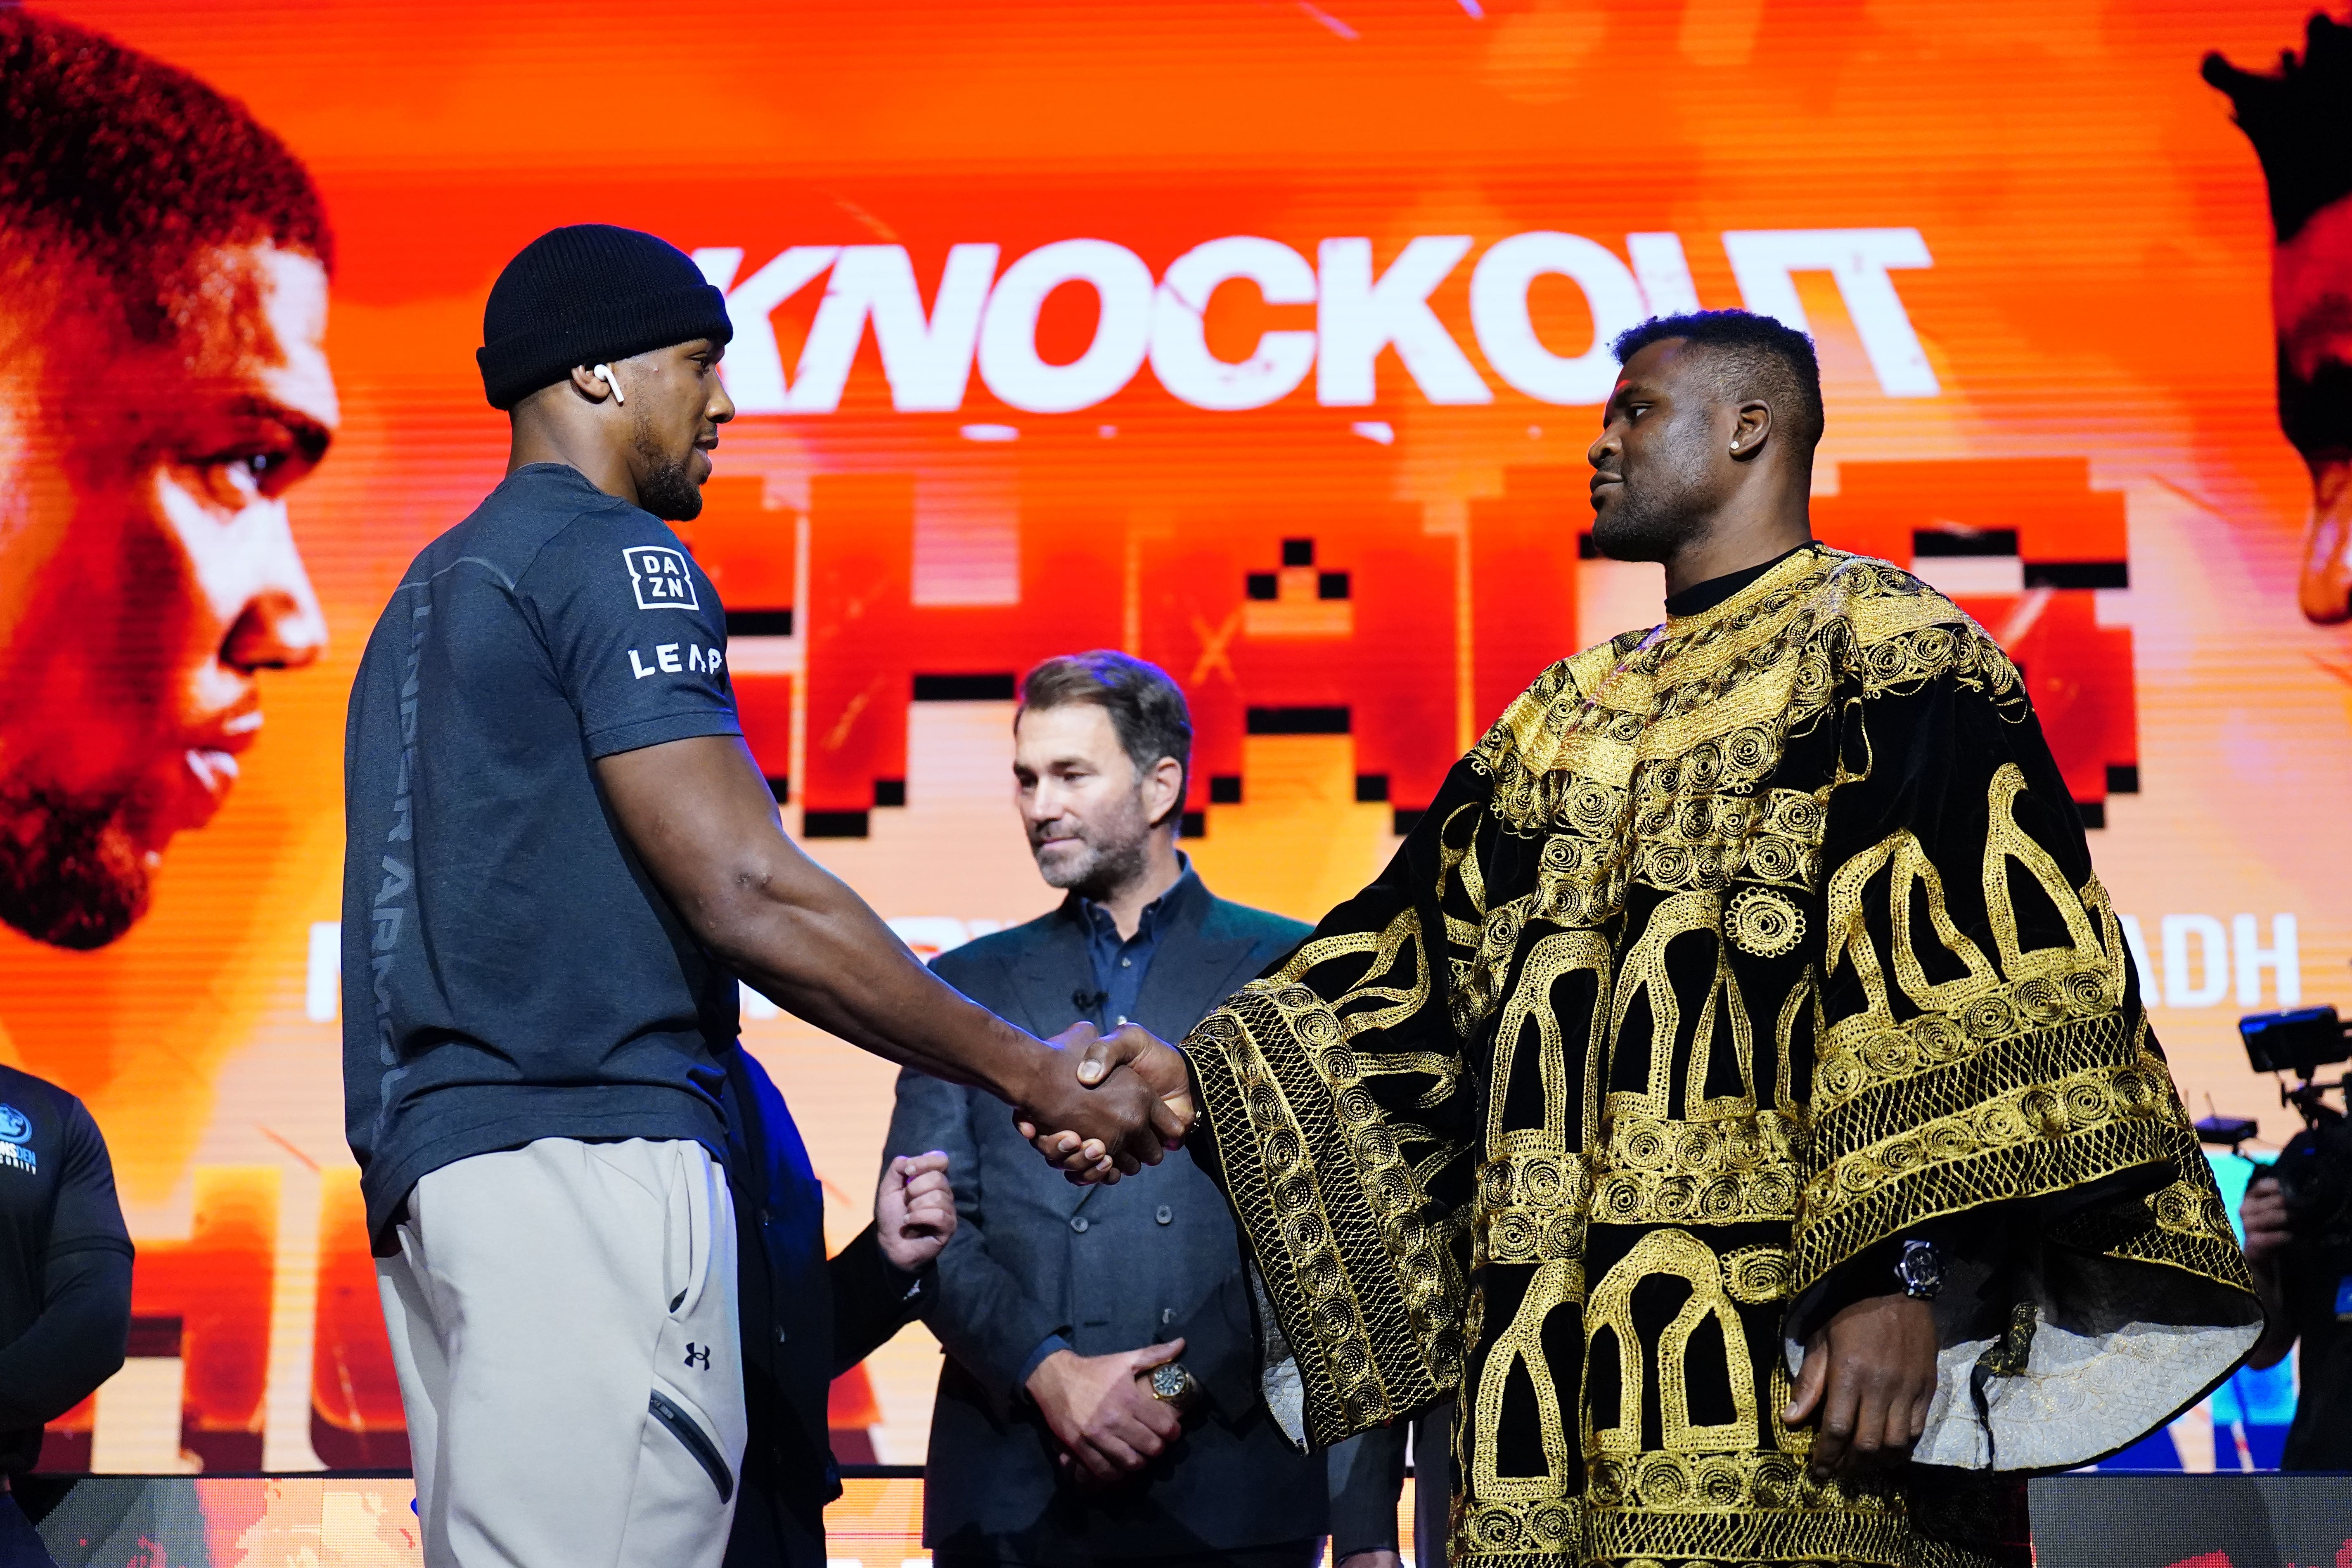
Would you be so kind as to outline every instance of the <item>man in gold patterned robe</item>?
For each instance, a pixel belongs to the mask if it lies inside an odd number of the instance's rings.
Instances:
[[[1268,1398],[1297,1436],[1322,1447],[1461,1391],[1454,1552],[1468,1564],[1957,1563],[2020,1560],[2022,1472],[2082,1465],[2132,1442],[2204,1394],[2253,1343],[2262,1317],[2208,1169],[2146,1018],[2123,938],[2015,666],[1966,614],[1905,571],[1811,543],[1805,505],[1822,416],[1810,342],[1769,320],[1727,311],[1648,324],[1618,342],[1624,368],[1593,450],[1597,542],[1606,553],[1666,564],[1670,615],[1549,668],[1461,763],[1386,871],[1285,962],[1211,1014],[1183,1045],[1205,1120],[1193,1146],[1221,1172],[1260,1284]],[[1920,1248],[1942,1261],[1940,1291],[1896,1278],[1895,1262]]]

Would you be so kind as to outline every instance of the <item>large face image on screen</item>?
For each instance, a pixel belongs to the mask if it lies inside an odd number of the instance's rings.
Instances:
[[[1661,573],[1593,550],[1586,455],[1617,372],[1608,340],[1654,314],[1738,305],[1814,334],[1828,405],[1812,514],[1824,541],[1895,561],[1959,601],[2021,668],[2192,1110],[2256,1117],[2274,1142],[2294,1125],[2238,1050],[2239,1014],[2352,997],[2352,830],[2339,804],[2352,768],[2352,468],[2347,30],[2299,1],[2152,10],[2071,0],[1969,12],[1858,0],[1391,0],[1088,5],[789,5],[672,14],[610,4],[268,6],[67,0],[0,11],[0,1056],[81,1096],[107,1134],[139,1259],[126,1369],[48,1432],[49,1466],[146,1472],[399,1468],[407,1449],[340,1110],[342,713],[361,644],[405,563],[498,481],[508,437],[476,374],[484,295],[508,257],[556,224],[626,224],[680,246],[728,299],[730,424],[687,543],[722,597],[744,733],[791,831],[928,956],[1053,908],[1013,803],[1013,692],[1041,658],[1103,647],[1152,660],[1184,687],[1196,729],[1183,845],[1218,895],[1310,921],[1370,880],[1478,735],[1554,659],[1661,618]],[[869,1215],[894,1070],[745,994],[744,1037],[793,1102],[843,1243]],[[917,1325],[835,1385],[831,1420],[844,1460],[921,1459],[939,1352]]]

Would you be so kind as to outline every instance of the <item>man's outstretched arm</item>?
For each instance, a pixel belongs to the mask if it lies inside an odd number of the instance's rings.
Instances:
[[[931,974],[856,894],[802,852],[782,832],[769,789],[740,737],[692,737],[604,757],[596,764],[600,783],[624,836],[695,936],[755,987],[797,1016],[873,1053],[948,1079],[986,1089],[1048,1126],[1100,1143],[1125,1171],[1157,1160],[1181,1136],[1183,1118],[1135,1076],[1114,1070],[1138,1048],[1130,1043],[1112,1047],[1113,1068],[1090,1088],[1081,1083],[1075,1060],[977,1005]]]

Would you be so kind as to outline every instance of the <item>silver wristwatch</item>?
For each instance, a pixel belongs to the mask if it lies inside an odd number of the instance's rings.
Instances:
[[[1901,1257],[1893,1270],[1906,1296],[1916,1300],[1934,1300],[1944,1280],[1940,1253],[1934,1243],[1922,1239],[1906,1239],[1902,1244]]]

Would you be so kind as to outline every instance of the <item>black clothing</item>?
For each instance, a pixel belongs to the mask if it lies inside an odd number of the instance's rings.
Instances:
[[[1323,1538],[1318,1537],[1277,1546],[1212,1552],[1123,1559],[1135,1564],[1135,1568],[1314,1568],[1323,1558]],[[935,1554],[933,1568],[1005,1568],[1008,1563],[1026,1561],[961,1552]]]
[[[0,1475],[31,1470],[40,1453],[43,1425],[81,1401],[122,1365],[130,1318],[131,1247],[117,1200],[109,1154],[99,1130],[79,1100],[58,1087],[11,1068],[0,1067]]]
[[[13,1496],[0,1493],[0,1568],[58,1568],[31,1521]]]
[[[1903,1289],[1894,1271],[1906,1239],[1933,1241],[1949,1259],[1959,1255],[1959,1244],[1965,1241],[1971,1256],[1989,1258],[1997,1247],[1997,1226],[1979,1223],[1963,1230],[1943,1218],[1916,1223],[1900,1237],[1891,1237],[1837,1268],[1824,1282],[1792,1304],[1787,1332],[1801,1343],[1810,1340],[1811,1332],[1845,1307],[1864,1300],[1892,1294]],[[1664,607],[1670,617],[1679,618],[1701,614],[1722,604],[1799,552],[1820,549],[1817,542],[1809,541],[1757,565],[1709,578],[1666,597]]]
[[[830,1384],[920,1313],[936,1276],[906,1274],[890,1264],[870,1226],[828,1263],[825,1258],[822,1191],[782,1098],[755,1058],[740,1049],[729,1058],[724,1100],[729,1131],[727,1165],[737,1214],[740,1299],[748,1431],[739,1499],[724,1568],[824,1568],[824,1508],[841,1489],[828,1439],[827,1406]]]
[[[688,256],[653,235],[607,225],[583,224],[552,229],[524,247],[499,275],[485,303],[484,346],[476,352],[488,403],[506,410],[535,391],[565,379],[575,366],[592,365],[699,339],[725,345],[732,331],[723,296]]]
[[[1330,1562],[1337,1565],[1359,1552],[1400,1551],[1400,1503],[1409,1451],[1416,1480],[1412,1516],[1406,1539],[1416,1568],[1446,1568],[1452,1500],[1455,1489],[1453,1447],[1456,1400],[1450,1394],[1413,1414],[1337,1445],[1327,1452],[1331,1474]]]
[[[1758,565],[1710,578],[1667,597],[1664,606],[1668,616],[1680,617],[1699,614],[1722,603],[1799,552],[1819,548],[1811,541]]]
[[[2279,1260],[2286,1317],[2299,1338],[2297,1405],[2280,1462],[2283,1470],[2352,1471],[2352,1251],[2298,1246],[2288,1250]]]
[[[596,488],[569,466],[536,463],[513,473],[464,521],[428,546],[410,568],[372,635],[353,688],[346,739],[347,834],[342,933],[347,1138],[362,1168],[370,1234],[380,1237],[419,1177],[460,1159],[545,1139],[697,1139],[724,1156],[718,1092],[737,1032],[737,978],[700,947],[646,876],[608,817],[593,767],[598,758],[686,737],[740,734],[724,661],[724,615],[709,580],[665,523]]]
[[[939,1296],[924,1317],[948,1352],[933,1415],[925,1491],[925,1541],[939,1557],[1064,1565],[1203,1554],[1228,1561],[1323,1534],[1328,1482],[1323,1456],[1299,1453],[1264,1405],[1250,1296],[1226,1203],[1191,1162],[1174,1157],[1109,1186],[1075,1187],[1038,1158],[992,1095],[902,1071],[886,1155],[946,1150],[961,1222],[939,1261]],[[1099,1491],[1082,1490],[1061,1478],[1056,1440],[1023,1385],[1039,1350],[1055,1335],[1081,1355],[1101,1355],[1183,1338],[1181,1359],[1206,1395],[1178,1442],[1139,1475]],[[1300,923],[1216,899],[1189,878],[1163,901],[1132,1018],[1164,1039],[1179,1038],[1209,1006],[1282,957],[1307,929]],[[1096,988],[1086,914],[1075,895],[1050,915],[940,954],[933,970],[974,1000],[1045,1037],[1089,1015],[1085,994]]]

